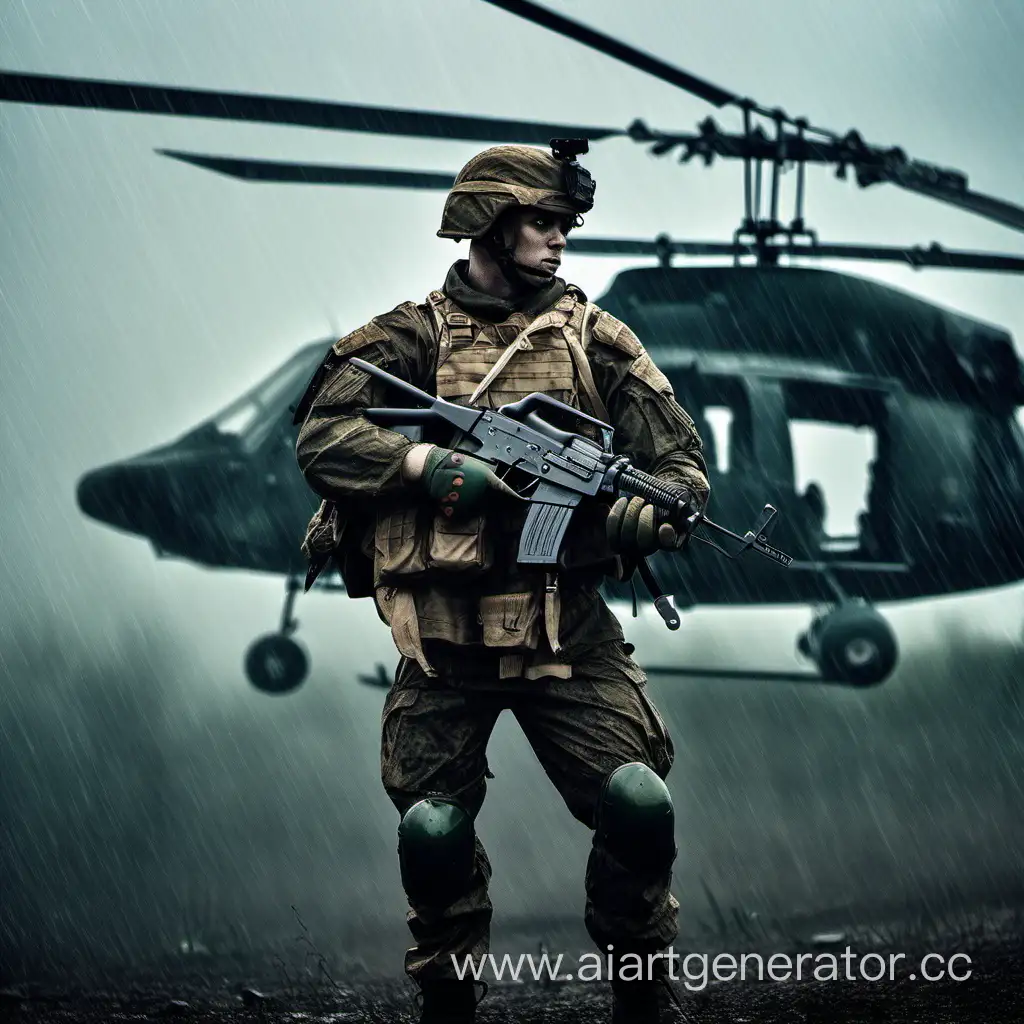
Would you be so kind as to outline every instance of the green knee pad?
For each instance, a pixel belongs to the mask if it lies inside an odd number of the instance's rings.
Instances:
[[[472,818],[462,806],[454,801],[441,798],[426,798],[411,806],[402,818],[398,828],[400,869],[403,886],[411,902],[431,906],[446,907],[467,892],[473,878],[475,851],[475,836]]]
[[[668,869],[676,855],[674,832],[674,810],[671,796],[663,780],[650,768],[638,762],[632,762],[621,766],[612,772],[605,781],[597,808],[596,835],[609,852],[624,866],[643,871],[657,871]]]

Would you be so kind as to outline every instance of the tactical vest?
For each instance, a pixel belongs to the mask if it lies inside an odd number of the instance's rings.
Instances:
[[[583,300],[571,285],[556,305],[533,320],[518,312],[499,325],[474,320],[441,292],[435,291],[427,297],[438,333],[438,352],[436,383],[438,396],[460,404],[496,408],[539,391],[607,421],[608,414],[594,382],[585,351],[589,321],[595,306]]]
[[[402,655],[417,660],[428,674],[435,674],[424,653],[423,640],[427,638],[458,644],[479,644],[509,652],[502,660],[502,674],[551,674],[560,668],[531,659],[544,635],[552,652],[558,653],[559,592],[557,574],[549,573],[529,591],[475,596],[473,583],[492,570],[495,557],[514,558],[515,547],[495,553],[495,538],[483,515],[452,521],[418,501],[403,501],[377,511],[372,547],[374,597],[382,619],[391,627],[396,646]],[[535,318],[518,312],[499,325],[477,320],[437,290],[427,297],[437,337],[436,395],[462,405],[495,408],[540,391],[607,422],[609,414],[597,390],[586,353],[590,322],[596,307],[571,286],[554,306]]]

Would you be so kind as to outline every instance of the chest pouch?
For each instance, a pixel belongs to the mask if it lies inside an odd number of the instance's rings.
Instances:
[[[427,551],[427,564],[429,569],[448,573],[455,572],[473,575],[484,572],[493,565],[493,546],[485,528],[485,518],[482,514],[460,519],[437,514],[430,524]]]
[[[376,587],[402,581],[408,582],[426,572],[426,532],[419,510],[414,506],[406,506],[381,512],[377,516],[374,537],[374,583]]]

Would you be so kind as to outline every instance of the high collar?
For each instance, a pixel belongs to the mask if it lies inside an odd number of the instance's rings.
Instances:
[[[517,312],[535,316],[557,303],[567,288],[566,282],[556,276],[547,284],[533,291],[511,299],[500,298],[478,290],[468,283],[468,260],[461,260],[453,264],[447,275],[443,289],[444,293],[457,305],[467,313],[475,318],[495,323],[502,323]]]

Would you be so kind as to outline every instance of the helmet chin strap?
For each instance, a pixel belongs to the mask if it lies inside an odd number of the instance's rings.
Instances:
[[[527,266],[510,258],[507,262],[499,259],[499,267],[503,275],[510,284],[521,286],[525,286],[530,289],[536,289],[544,286],[554,278],[555,273]]]

